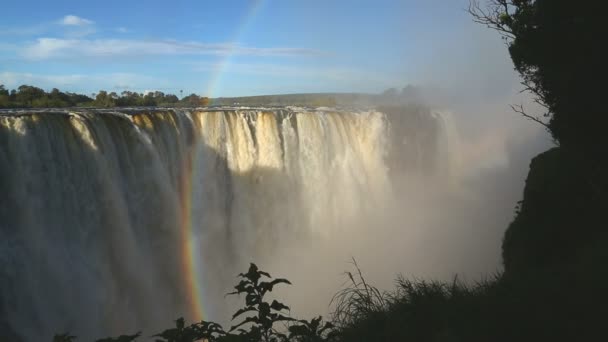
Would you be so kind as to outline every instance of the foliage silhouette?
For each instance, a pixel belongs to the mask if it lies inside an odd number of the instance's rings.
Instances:
[[[288,306],[276,300],[266,301],[265,296],[280,284],[292,284],[286,279],[280,278],[272,279],[269,273],[260,270],[255,264],[251,263],[247,272],[238,274],[240,281],[228,295],[244,295],[246,305],[234,313],[231,320],[242,319],[227,331],[218,323],[203,321],[187,325],[183,318],[176,319],[174,328],[167,329],[153,336],[156,342],[193,342],[197,341],[220,342],[313,342],[334,341],[336,336],[335,326],[328,322],[323,323],[321,316],[314,318],[309,321],[290,318]],[[118,337],[101,339],[96,342],[131,342],[142,336],[140,332],[133,335],[122,335]],[[65,333],[54,337],[53,342],[75,342],[76,337]],[[280,323],[286,323],[284,330],[276,326]]]
[[[154,341],[161,342],[189,342],[202,340],[213,341],[224,341],[222,338],[226,337],[226,333],[220,325],[212,322],[206,322],[204,321],[187,326],[186,326],[183,318],[176,319],[176,328],[168,329],[152,337],[159,337]]]
[[[355,275],[350,272],[346,272],[348,279],[346,286],[335,294],[330,302],[334,307],[332,320],[338,323],[341,328],[354,324],[357,322],[380,313],[386,309],[388,302],[387,294],[368,284],[362,274],[362,273],[355,260],[353,259],[352,263],[356,271]]]
[[[325,322],[323,325],[322,316],[319,316],[308,321],[304,320],[297,320],[298,324],[291,325],[288,329],[290,334],[288,340],[297,341],[313,342],[332,341],[338,339],[338,332],[335,328],[334,324],[330,322]]]
[[[602,320],[608,315],[608,272],[605,265],[608,260],[608,225],[605,214],[608,207],[608,136],[606,132],[608,120],[603,98],[607,54],[600,47],[605,28],[601,1],[574,2],[565,0],[488,0],[485,9],[476,1],[472,1],[469,10],[476,21],[499,31],[505,40],[515,67],[522,77],[525,88],[536,96],[536,102],[547,109],[546,115],[539,117],[529,115],[520,107],[514,107],[521,114],[546,126],[559,146],[538,156],[533,160],[524,191],[524,200],[516,207],[516,218],[507,231],[503,243],[504,273],[470,286],[456,280],[452,283],[398,280],[396,292],[375,294],[362,279],[353,282],[353,288],[347,290],[336,319],[342,341],[546,341],[605,340]]]
[[[548,126],[555,139],[563,146],[578,146],[593,150],[600,145],[604,150],[608,143],[605,132],[608,122],[603,97],[607,55],[605,49],[599,48],[605,31],[601,1],[589,1],[579,4],[566,0],[488,0],[484,9],[477,0],[470,3],[469,11],[475,20],[500,32],[506,40],[511,58],[516,69],[522,77],[525,89],[531,91],[537,98],[537,102],[547,109]]]
[[[488,0],[485,9],[475,0],[470,3],[469,11],[475,20],[500,32],[507,43],[510,55],[516,69],[522,77],[525,89],[535,95],[537,103],[546,108],[545,117],[534,117],[525,113],[521,107],[516,110],[529,118],[546,125],[559,147],[538,156],[532,162],[519,212],[507,231],[503,243],[503,259],[506,273],[532,272],[541,275],[543,270],[563,266],[573,267],[580,255],[593,246],[595,241],[602,238],[608,224],[605,213],[608,208],[608,160],[604,155],[608,145],[608,117],[603,98],[607,55],[605,49],[598,48],[605,31],[601,1],[590,1],[580,5],[566,0]]]
[[[277,301],[267,302],[264,296],[277,285],[290,283],[285,279],[272,279],[269,274],[258,269],[253,263],[247,273],[239,274],[240,280],[231,295],[245,295],[245,305],[232,316],[239,321],[227,331],[217,323],[203,321],[189,325],[181,318],[177,320],[175,326],[153,336],[156,342],[255,342],[259,341],[296,342],[403,341],[547,341],[595,340],[604,330],[603,319],[607,313],[605,288],[608,288],[607,270],[588,271],[597,267],[595,259],[606,260],[606,250],[600,254],[592,253],[583,259],[587,266],[569,275],[557,272],[554,278],[528,278],[524,281],[499,274],[468,286],[456,278],[451,282],[399,279],[393,292],[383,292],[367,283],[355,262],[356,272],[347,273],[349,283],[332,299],[335,309],[331,322],[323,322],[320,316],[307,321],[295,319],[286,314],[288,307]],[[99,340],[106,342],[133,342],[139,337],[140,333]],[[76,342],[74,336],[64,334],[55,336],[54,342]],[[604,239],[597,244],[603,247],[608,240]],[[277,323],[285,323],[284,330]]]
[[[68,333],[63,333],[65,334],[57,334],[54,336],[52,341],[55,342],[73,342],[76,340],[76,336],[73,336]]]
[[[130,342],[141,336],[141,331],[137,333],[132,335],[123,335],[113,338],[110,337],[97,340],[96,342]]]

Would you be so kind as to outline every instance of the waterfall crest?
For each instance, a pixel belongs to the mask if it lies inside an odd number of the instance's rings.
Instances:
[[[210,298],[226,291],[225,282],[231,283],[235,266],[253,259],[272,258],[273,247],[286,241],[305,241],[345,231],[349,223],[375,210],[390,191],[391,117],[377,111],[312,110],[286,107],[269,109],[227,108],[208,110],[126,110],[121,112],[93,110],[0,113],[0,234],[0,264],[7,266],[0,269],[0,325],[6,325],[27,340],[47,340],[56,332],[69,331],[84,339],[139,330],[154,332],[180,316],[197,319],[197,306],[207,317],[222,309]],[[414,163],[420,156],[401,157]]]

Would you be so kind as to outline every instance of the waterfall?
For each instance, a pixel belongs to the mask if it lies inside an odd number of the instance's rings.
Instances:
[[[346,232],[349,223],[376,210],[390,192],[390,117],[378,111],[317,110],[287,107],[283,108],[224,108],[200,110],[80,110],[16,111],[0,114],[0,265],[0,324],[26,340],[49,340],[53,334],[68,331],[84,340],[137,331],[155,333],[172,325],[175,318],[212,319],[215,312],[221,311],[221,297],[216,304],[213,297],[226,291],[234,278],[235,264],[272,257],[273,248],[287,241],[303,241]],[[420,157],[400,157],[413,163]]]

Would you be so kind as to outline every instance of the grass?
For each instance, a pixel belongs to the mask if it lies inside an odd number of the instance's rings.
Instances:
[[[382,292],[367,283],[358,269],[355,277],[351,276],[351,285],[334,296],[335,304],[334,323],[339,329],[339,341],[550,341],[597,341],[606,339],[605,319],[608,315],[608,271],[602,266],[604,258],[596,258],[598,253],[590,253],[595,257],[557,268],[540,269],[528,274],[497,274],[485,280],[471,284],[465,284],[456,278],[451,282],[397,279],[395,289],[389,292]]]

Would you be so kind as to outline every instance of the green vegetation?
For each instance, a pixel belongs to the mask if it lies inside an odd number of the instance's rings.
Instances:
[[[321,93],[270,95],[235,97],[223,97],[211,99],[192,94],[180,99],[175,95],[156,91],[144,94],[130,91],[124,91],[119,94],[102,90],[92,97],[68,92],[64,93],[55,88],[47,93],[43,89],[27,85],[9,91],[4,85],[0,85],[0,108],[53,108],[76,107],[101,107],[105,108],[116,107],[179,107],[220,106],[306,106],[310,107],[361,106],[367,107],[384,105],[395,106],[417,102],[417,89],[409,85],[401,90],[393,88],[389,89],[380,94],[340,93]]]
[[[604,76],[600,76],[608,56],[597,39],[601,35],[603,24],[599,1],[578,5],[566,0],[492,0],[485,11],[476,3],[472,3],[470,10],[476,20],[502,33],[517,71],[521,74],[524,86],[535,95],[537,102],[548,109],[544,117],[532,117],[521,108],[517,110],[528,118],[545,125],[559,146],[533,159],[524,194],[524,198],[514,221],[506,232],[503,248],[504,269],[508,274],[535,273],[541,276],[546,270],[562,269],[566,273],[566,266],[576,268],[581,254],[593,248],[596,241],[604,239],[608,225],[604,213],[608,206],[608,163],[605,152],[608,147],[608,137],[605,133],[608,117],[602,98]]]
[[[524,197],[516,209],[516,217],[506,232],[503,243],[504,272],[477,284],[398,280],[396,291],[381,293],[364,282],[362,277],[340,293],[342,301],[337,307],[340,314],[334,317],[341,341],[592,341],[605,339],[604,319],[608,313],[608,270],[605,266],[608,259],[608,217],[604,214],[608,208],[608,161],[606,157],[608,116],[602,101],[603,79],[597,72],[605,70],[606,52],[599,48],[603,20],[599,1],[577,4],[564,0],[489,0],[486,7],[472,1],[470,11],[475,20],[499,31],[506,41],[516,69],[522,76],[523,84],[547,110],[545,116],[537,117],[527,114],[522,107],[514,108],[527,118],[545,126],[559,145],[533,159],[524,192]]]
[[[50,92],[46,93],[43,89],[27,85],[22,85],[17,89],[9,90],[4,87],[4,85],[0,85],[0,108],[53,108],[76,107],[127,107],[144,106],[148,107],[152,106],[167,107],[189,107],[206,106],[210,103],[208,98],[192,94],[180,99],[175,95],[157,91],[144,94],[130,91],[124,91],[119,95],[114,92],[109,92],[102,90],[93,98],[83,95],[67,92],[65,93],[55,88]]]
[[[23,85],[17,89],[9,90],[0,84],[0,108],[48,108],[67,107],[85,105],[90,103],[94,100],[86,96],[68,92],[64,93],[55,88],[48,93],[41,89],[33,86]]]
[[[114,92],[108,93],[105,91],[100,91],[93,102],[93,106],[100,107],[129,107],[142,106],[151,107],[155,106],[164,107],[190,107],[207,106],[209,103],[209,99],[205,97],[201,97],[195,94],[189,95],[180,100],[179,100],[177,96],[172,94],[165,94],[159,91],[151,92],[144,94],[128,91],[123,91],[120,96]]]
[[[228,295],[245,295],[245,306],[237,311],[232,317],[233,320],[242,319],[227,331],[218,323],[203,321],[189,325],[185,324],[183,317],[176,320],[176,326],[152,336],[156,342],[192,342],[197,341],[220,342],[252,342],[256,341],[271,342],[291,341],[296,342],[310,342],[333,341],[337,335],[334,326],[328,322],[323,323],[320,316],[309,321],[292,318],[289,314],[289,307],[275,299],[271,302],[265,301],[265,296],[280,284],[291,284],[288,280],[280,278],[274,279],[266,272],[260,270],[253,262],[246,273],[239,274],[241,280]],[[97,340],[97,342],[131,342],[141,336],[141,331],[132,335],[124,335],[114,338],[106,338]],[[53,342],[68,342],[75,341],[76,337],[66,333],[55,335]]]
[[[357,293],[346,299],[347,309],[342,315],[343,319],[337,322],[339,341],[582,341],[594,341],[603,334],[603,319],[606,313],[607,272],[602,269],[579,268],[575,272],[554,270],[552,277],[536,277],[532,276],[513,278],[498,274],[489,279],[470,285],[458,281],[448,282],[398,279],[396,289],[390,293],[376,294],[360,282],[345,291]],[[589,259],[590,264],[597,266],[597,261]]]
[[[295,319],[289,315],[289,307],[275,300],[268,302],[264,296],[277,285],[290,283],[285,279],[274,279],[251,263],[248,272],[240,275],[241,280],[230,295],[244,295],[245,305],[232,316],[240,321],[226,330],[218,323],[202,321],[187,326],[182,318],[177,319],[175,326],[152,336],[156,342],[193,342],[198,341],[221,342],[293,341],[299,342],[400,341],[575,341],[597,340],[604,329],[604,318],[608,310],[605,306],[608,270],[582,268],[572,273],[556,272],[552,278],[538,278],[514,279],[497,274],[490,279],[469,285],[455,279],[451,282],[397,279],[396,289],[391,292],[383,292],[368,284],[356,265],[357,274],[347,273],[351,283],[335,295],[332,301],[334,310],[331,321],[323,323],[321,316],[308,321]],[[97,340],[97,342],[132,342],[147,337],[140,332],[134,334]],[[77,338],[67,333],[55,335],[53,342],[76,342]],[[595,255],[590,255],[586,262],[590,265],[596,264]],[[608,241],[604,239],[598,246]],[[262,277],[270,278],[264,282]]]
[[[602,1],[589,1],[582,4],[575,4],[571,1],[559,0],[490,0],[488,8],[484,10],[476,3],[471,4],[471,12],[476,20],[502,33],[508,44],[509,52],[515,67],[522,77],[524,86],[536,96],[539,103],[547,108],[548,127],[553,136],[563,147],[576,146],[585,149],[600,145],[602,150],[608,142],[608,138],[604,132],[608,119],[603,101],[606,52],[601,49],[604,26],[601,16],[602,10]]]
[[[130,91],[124,91],[119,94],[102,90],[92,97],[68,92],[64,93],[55,88],[47,93],[43,89],[27,85],[22,85],[17,89],[9,90],[0,84],[0,108],[53,108],[76,107],[102,107],[106,108],[113,107],[195,107],[212,105],[217,106],[307,106],[313,107],[326,106],[331,107],[336,106],[371,105],[391,103],[404,98],[393,89],[388,90],[382,94],[330,93],[271,95],[236,97],[229,97],[211,99],[192,94],[180,99],[175,95],[157,91],[144,94]]]

